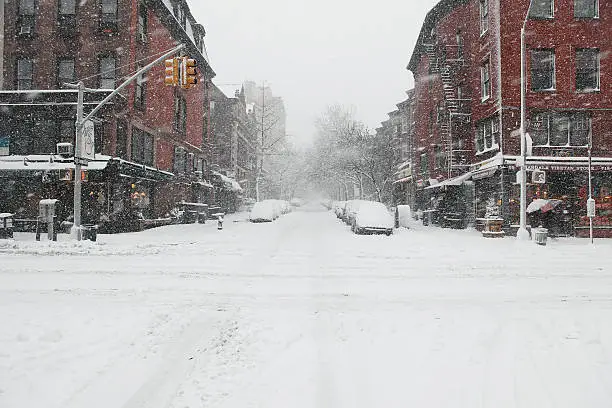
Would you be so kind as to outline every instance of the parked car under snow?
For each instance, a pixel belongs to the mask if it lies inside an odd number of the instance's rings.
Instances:
[[[361,202],[355,214],[351,227],[352,231],[357,234],[374,233],[383,233],[389,236],[393,233],[394,223],[393,217],[384,204],[377,202]]]

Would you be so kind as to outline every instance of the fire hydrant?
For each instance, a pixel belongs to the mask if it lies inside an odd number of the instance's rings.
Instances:
[[[223,213],[218,213],[220,214],[217,214],[218,219],[217,220],[217,228],[218,230],[222,230],[223,229],[223,225],[224,215]]]

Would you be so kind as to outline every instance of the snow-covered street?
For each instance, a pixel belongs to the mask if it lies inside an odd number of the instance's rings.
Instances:
[[[213,223],[173,226],[131,234],[100,236],[98,242],[34,242],[30,237],[18,236],[15,241],[0,241],[0,408],[44,408],[349,407],[612,407],[612,242],[602,240],[591,246],[588,240],[560,239],[541,247],[510,239],[486,240],[474,231],[456,231],[416,225],[390,236],[356,236],[330,212],[302,209],[267,224],[250,224],[242,214],[227,218],[222,232]]]

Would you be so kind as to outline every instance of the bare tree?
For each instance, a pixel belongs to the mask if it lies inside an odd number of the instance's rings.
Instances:
[[[313,151],[313,160],[315,164],[311,177],[319,180],[325,190],[331,190],[343,188],[347,198],[353,195],[348,186],[357,187],[359,191],[359,198],[373,197],[382,202],[390,202],[393,174],[399,159],[398,154],[389,135],[383,133],[372,134],[363,123],[355,119],[352,111],[340,106],[329,107],[317,122],[318,134]]]
[[[265,97],[265,87],[262,86],[261,104],[255,104],[255,110],[256,122],[258,127],[257,146],[256,183],[255,182],[256,194],[256,200],[260,202],[261,196],[261,188],[264,181],[266,169],[266,161],[269,156],[274,154],[286,138],[284,130],[284,126],[279,126],[284,117],[284,112],[281,110],[282,106],[282,100],[277,97],[270,99]]]

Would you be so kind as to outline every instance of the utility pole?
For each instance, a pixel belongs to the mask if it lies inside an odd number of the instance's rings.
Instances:
[[[107,103],[122,90],[135,80],[141,75],[147,72],[159,63],[163,61],[168,57],[174,55],[186,46],[182,43],[157,59],[139,70],[118,87],[105,98],[84,118],[84,91],[93,91],[86,88],[81,80],[77,85],[71,84],[64,84],[67,86],[78,89],[76,129],[74,160],[75,167],[74,182],[74,224],[71,233],[79,242],[82,238],[81,221],[81,196],[82,184],[81,177],[82,165],[86,163],[86,159],[82,157],[82,148],[85,123],[89,120]]]
[[[71,233],[79,242],[82,236],[81,231],[81,198],[82,184],[81,175],[82,167],[81,146],[82,142],[84,121],[83,118],[84,114],[83,110],[84,100],[84,95],[85,87],[83,81],[79,81],[77,85],[78,89],[77,109],[76,130],[74,161],[75,166],[74,179],[74,197],[73,202],[74,214],[73,219],[74,223],[72,228]]]
[[[521,75],[520,79],[521,95],[520,120],[521,154],[519,162],[520,166],[520,225],[516,235],[519,240],[529,240],[530,236],[526,226],[527,192],[527,183],[526,160],[527,152],[526,129],[526,72],[526,53],[525,36],[526,26],[529,16],[532,4],[532,0],[530,0],[528,9],[520,32],[521,62]]]

